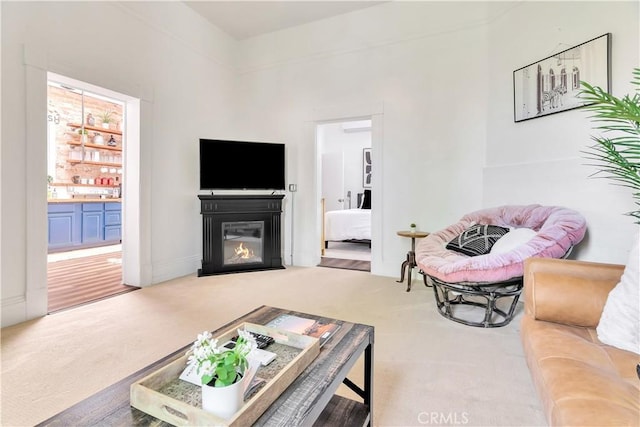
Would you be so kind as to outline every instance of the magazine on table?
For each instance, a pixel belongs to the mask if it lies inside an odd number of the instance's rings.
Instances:
[[[322,347],[334,334],[340,327],[342,326],[336,323],[317,320],[302,317],[288,314],[282,314],[269,322],[265,326],[281,329],[296,333],[318,338],[320,347]]]

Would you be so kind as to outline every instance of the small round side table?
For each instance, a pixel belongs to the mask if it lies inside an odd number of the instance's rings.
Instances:
[[[409,292],[411,289],[411,281],[412,269],[417,266],[415,259],[415,238],[423,238],[429,235],[429,232],[417,231],[397,231],[397,235],[402,237],[406,237],[411,238],[411,250],[407,254],[406,260],[402,263],[401,270],[401,278],[396,282],[400,283],[404,282],[405,271],[408,267],[408,272],[407,287],[406,292]]]

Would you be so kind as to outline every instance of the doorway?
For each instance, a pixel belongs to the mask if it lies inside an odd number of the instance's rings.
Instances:
[[[123,228],[122,191],[125,175],[123,158],[126,139],[123,125],[126,117],[126,104],[99,88],[85,89],[82,83],[50,75],[48,79],[47,92],[48,115],[47,160],[48,189],[47,194],[48,242],[47,276],[48,312],[50,313],[138,289],[122,282],[122,232]]]
[[[371,210],[370,206],[371,176],[371,150],[372,142],[371,119],[330,122],[317,125],[316,134],[321,162],[321,192],[323,219],[321,260],[319,266],[369,271],[371,267]],[[369,197],[368,205],[362,204]]]

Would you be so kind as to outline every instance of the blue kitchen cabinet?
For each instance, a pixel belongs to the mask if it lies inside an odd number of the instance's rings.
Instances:
[[[119,242],[121,239],[121,226],[122,222],[121,203],[114,202],[112,203],[105,203],[104,220],[104,241],[114,241]]]
[[[82,203],[82,245],[101,242],[104,240],[104,203]]]
[[[49,249],[57,249],[76,246],[81,244],[81,206],[77,203],[57,203],[48,205],[48,243]]]
[[[78,203],[50,203],[48,207],[48,248],[55,251],[79,249],[84,247],[99,246],[105,244],[112,244],[121,242],[121,202],[89,203],[76,202]]]

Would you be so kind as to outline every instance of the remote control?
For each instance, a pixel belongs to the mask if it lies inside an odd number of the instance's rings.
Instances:
[[[269,336],[256,333],[252,332],[250,333],[255,337],[258,348],[259,349],[263,349],[270,344],[274,342],[273,338]]]
[[[252,332],[250,332],[253,337],[255,338],[258,350],[259,349],[263,349],[266,347],[270,344],[274,342],[273,338],[269,336],[256,333]],[[238,338],[238,336],[236,336],[231,339],[235,342]],[[224,345],[228,348],[234,348],[232,347],[228,347],[227,344]]]

